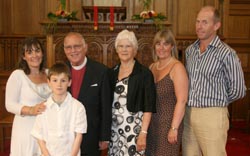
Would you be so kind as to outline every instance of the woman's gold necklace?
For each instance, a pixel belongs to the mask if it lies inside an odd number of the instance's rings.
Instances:
[[[157,70],[161,70],[165,68],[169,65],[172,60],[172,56],[167,63],[161,67],[159,67],[159,61],[156,65],[156,68]]]

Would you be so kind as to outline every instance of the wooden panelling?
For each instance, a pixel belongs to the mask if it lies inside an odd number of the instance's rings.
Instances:
[[[0,1],[0,17],[3,17],[4,11],[3,7],[4,5],[4,1]],[[4,23],[3,19],[0,18],[0,34],[2,34],[4,29],[3,30],[4,24]]]
[[[244,72],[247,73],[249,73],[250,71],[250,44],[248,43],[244,44],[240,43],[233,43],[233,41],[230,41],[230,43],[227,43],[237,52],[237,56],[238,54],[240,61],[241,59],[241,64]],[[246,81],[248,81],[247,79]]]
[[[114,43],[116,37],[119,32],[125,29],[130,30],[134,32],[138,40],[138,44],[139,46],[137,55],[137,59],[145,65],[148,66],[153,62],[152,55],[152,43],[154,35],[158,31],[158,27],[154,24],[150,23],[151,24],[136,22],[117,22],[115,25],[115,29],[112,31],[109,30],[109,23],[102,22],[98,24],[98,30],[93,30],[93,23],[85,22],[69,22],[65,23],[58,23],[56,26],[56,30],[48,33],[47,36],[47,48],[48,66],[51,66],[55,61],[60,60],[66,60],[64,53],[63,46],[63,39],[66,34],[70,31],[78,32],[82,34],[88,44],[88,56],[99,62],[103,63],[108,66],[111,67],[118,63],[118,58],[115,50]],[[48,28],[47,27],[49,23],[43,23],[44,28]],[[170,24],[167,23],[162,26],[165,27],[170,27]]]
[[[241,61],[241,63],[244,73],[245,82],[247,90],[247,95],[242,99],[237,101],[232,104],[232,119],[235,120],[244,120],[246,119],[247,111],[248,107],[250,109],[250,70],[250,45],[249,43],[243,44],[245,43],[238,43],[232,42],[235,40],[231,40],[229,44],[232,48],[236,50],[238,56]]]
[[[7,71],[11,70],[16,67],[16,63],[18,62],[18,58],[19,52],[18,54],[21,44],[21,40],[19,39],[13,39],[15,38],[9,39],[5,39],[1,37],[0,45],[0,70],[3,71]]]
[[[230,4],[250,4],[250,0],[230,0]]]
[[[231,117],[235,120],[246,120],[247,114],[248,109],[250,109],[250,72],[244,72],[245,81],[246,83],[246,87],[247,91],[245,92],[247,93],[245,97],[242,99],[237,101],[232,104],[232,111],[233,117]]]
[[[5,106],[5,88],[7,80],[10,74],[10,72],[0,72],[0,119],[4,117],[9,114],[6,109]]]
[[[177,15],[178,20],[177,18],[176,28],[177,26],[176,34],[177,36],[182,35],[195,35],[195,25],[196,17],[198,12],[202,6],[204,2],[202,1],[196,1],[196,3],[192,3],[192,0],[177,0],[176,2],[177,10],[176,9],[178,16]]]
[[[173,25],[173,30],[177,37],[178,36],[186,36],[184,35],[193,36],[191,35],[196,36],[195,29],[195,24],[197,15],[200,9],[205,5],[210,5],[215,6],[215,8],[219,9],[222,18],[222,22],[227,20],[227,9],[226,7],[228,3],[228,0],[221,1],[215,0],[203,0],[199,1],[187,0],[170,0],[169,3],[172,6],[169,6],[169,10],[173,12],[168,13],[174,17],[169,17],[169,22],[174,24]],[[226,25],[222,25],[222,26],[219,31],[219,34],[223,36],[224,34]]]
[[[228,17],[228,25],[227,23],[228,32],[227,43],[234,49],[235,49],[241,61],[242,67],[244,72],[245,82],[247,89],[247,95],[242,99],[237,101],[232,104],[232,113],[233,117],[232,118],[236,120],[244,120],[246,119],[247,111],[250,107],[250,0],[230,0],[230,4],[228,10],[229,10]]]
[[[245,52],[246,53],[238,53],[238,56],[241,61],[242,68],[245,69],[243,68],[248,68],[249,66],[249,53]]]
[[[236,1],[230,1],[229,13],[228,22],[228,36],[227,40],[228,40],[230,44],[234,45],[235,44],[243,44],[247,45],[250,44],[250,4],[250,0],[246,0],[248,1],[238,1],[236,5]]]
[[[236,39],[249,40],[250,42],[250,16],[230,16],[229,18],[229,22],[228,29],[229,29],[228,33],[229,33],[228,37],[231,39]]]
[[[154,10],[158,12],[158,13],[162,13],[164,15],[169,16],[167,14],[168,10],[167,3],[169,1],[164,0],[166,1],[160,0],[154,0],[153,9]]]
[[[154,34],[157,30],[154,24],[150,24],[138,25],[134,23],[127,24],[127,26],[120,24],[116,26],[117,30],[115,31],[106,31],[109,29],[109,25],[107,23],[103,25],[98,25],[102,28],[97,31],[93,31],[93,24],[87,24],[83,22],[79,22],[75,23],[74,22],[70,24],[65,23],[61,23],[57,28],[56,35],[48,34],[47,37],[43,36],[36,36],[41,42],[44,48],[48,50],[46,51],[47,57],[47,63],[49,67],[57,60],[66,60],[63,48],[63,39],[66,33],[70,31],[77,31],[82,33],[85,39],[88,44],[88,56],[99,62],[103,63],[111,67],[117,63],[118,59],[114,46],[114,41],[117,33],[126,27],[127,29],[134,30],[138,38],[139,48],[137,58],[144,64],[148,66],[152,61],[152,42]],[[26,36],[0,36],[0,72],[11,71],[15,69],[17,64],[21,48],[22,42]],[[177,36],[176,38],[179,55],[179,59],[184,62],[185,49],[192,43],[196,40],[196,37],[190,36]],[[139,29],[137,28],[142,27]]]
[[[11,26],[10,28],[11,24],[11,1],[9,0],[0,0],[0,34],[7,34],[11,33],[11,28],[10,30]]]
[[[41,0],[21,0],[23,1],[17,0],[13,0],[12,11],[12,17],[11,15],[12,21],[12,30],[13,34],[36,34],[40,32],[40,28],[39,21],[40,21],[45,18],[44,7],[45,3],[40,3]]]
[[[246,119],[247,111],[248,107],[250,109],[250,70],[250,44],[248,43],[238,43],[241,41],[235,42],[233,42],[237,40],[230,40],[230,41],[229,45],[234,49],[236,50],[238,56],[241,61],[241,63],[244,73],[245,83],[247,90],[247,95],[242,99],[237,101],[232,104],[232,119],[235,120],[244,120]]]
[[[3,71],[11,71],[16,68],[20,52],[22,43],[23,39],[29,36],[27,35],[18,35],[8,36],[3,35],[1,36],[0,37],[0,72]],[[45,36],[38,35],[35,37],[37,37],[45,47],[46,44],[46,40]],[[43,48],[46,49],[46,47]]]
[[[228,15],[234,16],[234,15],[249,16],[250,14],[250,3],[248,4],[234,4],[230,5],[229,10],[230,10],[230,14]]]
[[[48,12],[55,12],[58,8],[58,0],[21,0],[2,0],[0,3],[0,8],[4,8],[4,12],[6,16],[1,16],[0,20],[5,27],[2,31],[0,30],[3,34],[39,34],[43,33],[41,28],[38,23],[46,17]],[[194,26],[196,15],[199,9],[204,5],[210,4],[217,5],[217,0],[206,0],[198,1],[186,0],[169,0],[165,1],[159,0],[152,0],[152,4],[150,8],[158,12],[162,12],[165,16],[166,14],[171,23],[174,23],[174,30],[177,30],[175,35],[195,35]],[[127,17],[128,21],[130,20],[132,15],[140,13],[143,9],[141,2],[138,0],[123,0],[121,4],[127,7]],[[94,1],[81,0],[77,1],[69,1],[69,11],[78,10],[77,18],[82,19],[82,11],[81,6],[86,4],[87,5],[93,4]],[[7,20],[1,20],[5,17]],[[111,0],[108,2],[112,2]]]

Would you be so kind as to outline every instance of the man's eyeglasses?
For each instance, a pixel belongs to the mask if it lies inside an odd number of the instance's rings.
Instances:
[[[81,44],[77,45],[71,45],[73,46],[69,45],[70,46],[64,46],[64,49],[67,51],[69,51],[73,49],[76,50],[81,50],[81,49],[83,45]]]

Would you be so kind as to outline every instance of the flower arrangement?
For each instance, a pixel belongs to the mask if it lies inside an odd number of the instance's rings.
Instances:
[[[63,10],[59,10],[55,12],[56,13],[49,12],[47,16],[49,19],[56,22],[60,20],[65,19],[67,21],[73,20],[72,21],[78,20],[80,19],[76,18],[77,11],[68,12]]]
[[[143,11],[139,14],[134,15],[132,16],[132,20],[145,20],[143,21],[147,20],[151,20],[156,22],[159,21],[163,21],[167,20],[167,17],[160,13],[154,12],[156,11],[150,10],[152,11]]]
[[[80,20],[76,17],[77,11],[74,11],[70,12],[66,11],[66,0],[57,0],[60,1],[59,4],[59,6],[56,12],[55,13],[49,12],[47,15],[48,18],[53,21],[56,22],[60,21],[60,20],[64,21],[68,21],[73,20],[71,21]]]
[[[149,9],[151,5],[152,0],[140,0],[140,1],[143,5],[143,11],[139,14],[134,15],[132,16],[132,20],[136,20],[149,21],[156,22],[163,21],[167,20],[167,17],[160,13],[157,13],[157,12],[153,10],[149,11]]]

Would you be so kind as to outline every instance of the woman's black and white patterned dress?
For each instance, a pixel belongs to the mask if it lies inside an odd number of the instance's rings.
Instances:
[[[110,145],[109,152],[109,156],[139,156],[143,155],[139,153],[136,150],[136,139],[140,131],[142,122],[143,112],[133,113],[129,112],[127,109],[127,99],[128,79],[130,78],[125,78],[120,81],[117,81],[114,94],[114,100],[112,106],[112,132]]]

